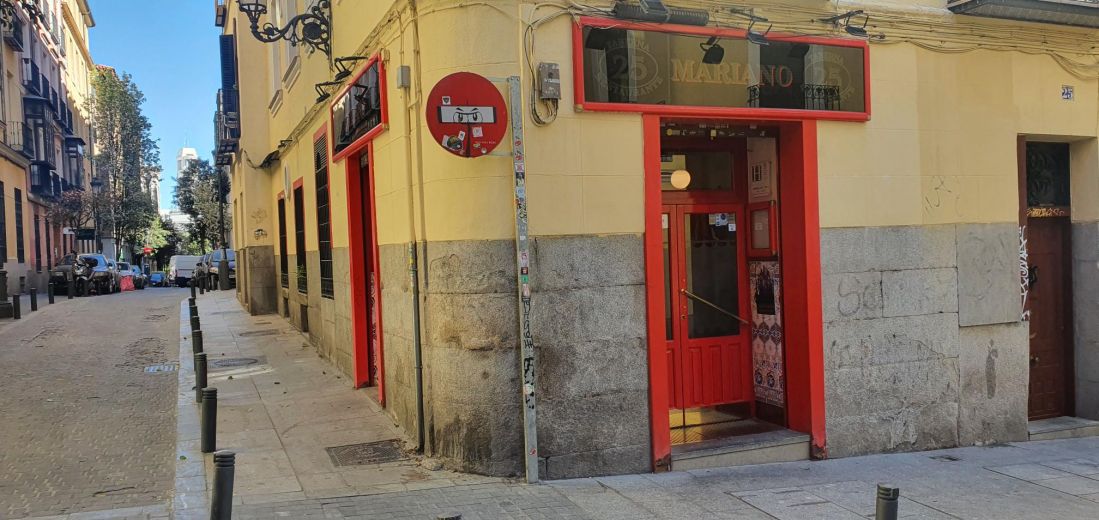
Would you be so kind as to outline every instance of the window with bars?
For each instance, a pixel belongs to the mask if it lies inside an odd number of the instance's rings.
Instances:
[[[25,246],[24,242],[25,238],[23,210],[23,197],[22,190],[14,188],[15,202],[15,216],[16,238],[17,262],[21,264],[26,262],[25,253]]]
[[[323,136],[314,143],[314,159],[316,190],[316,203],[320,277],[321,297],[334,298],[333,261],[331,234],[331,219],[328,162],[327,145],[327,138]]]
[[[0,182],[0,263],[5,263],[8,259],[6,223],[6,193],[3,182]]]
[[[286,201],[284,197],[279,197],[278,202],[279,235],[280,271],[280,277],[281,285],[284,289],[289,287],[289,281],[287,247],[286,205]]]
[[[294,215],[295,219],[296,265],[297,287],[299,292],[306,293],[308,289],[308,278],[306,266],[306,249],[304,206],[304,193],[302,185],[294,188],[293,193]]]

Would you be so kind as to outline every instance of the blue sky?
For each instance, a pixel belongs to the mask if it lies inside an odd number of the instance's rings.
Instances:
[[[172,192],[175,185],[175,157],[185,144],[198,150],[200,157],[209,160],[213,144],[213,120],[216,92],[220,84],[219,61],[217,43],[218,28],[214,26],[213,2],[206,0],[89,0],[96,23],[89,36],[92,56],[96,63],[110,66],[130,74],[146,96],[144,111],[152,123],[154,136],[159,142],[163,171],[160,196],[162,208],[172,208]]]

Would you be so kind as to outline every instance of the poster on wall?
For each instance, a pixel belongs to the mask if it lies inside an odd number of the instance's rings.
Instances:
[[[753,370],[755,396],[758,401],[781,407],[785,406],[784,336],[782,321],[781,275],[779,261],[754,261],[749,263],[751,299],[752,322],[751,326]]]
[[[749,202],[757,202],[770,201],[774,199],[774,184],[772,174],[772,162],[768,161],[764,161],[753,164],[750,169],[749,188]]]

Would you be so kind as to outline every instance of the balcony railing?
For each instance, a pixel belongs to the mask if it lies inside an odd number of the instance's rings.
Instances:
[[[24,84],[28,92],[37,95],[41,95],[41,82],[42,78],[37,64],[28,58],[23,58],[24,68]]]
[[[33,159],[34,155],[33,142],[33,136],[29,127],[25,125],[22,121],[9,121],[4,123],[4,130],[3,134],[4,144],[13,149],[21,153],[29,159]]]
[[[15,52],[22,52],[24,47],[23,39],[24,31],[24,26],[22,21],[17,17],[12,16],[9,24],[4,26],[2,31],[4,40]]]
[[[48,164],[35,162],[30,165],[30,190],[32,193],[42,197],[49,198],[55,197],[60,195],[62,190],[61,180],[57,174],[52,170]]]

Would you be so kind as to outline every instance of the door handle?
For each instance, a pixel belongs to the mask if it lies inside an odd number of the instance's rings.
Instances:
[[[688,297],[705,305],[725,315],[733,318],[741,322],[746,325],[752,325],[749,321],[693,293],[685,289],[681,289],[681,293]]]
[[[1037,365],[1040,361],[1040,357],[1038,356],[1031,356],[1030,359],[1030,363],[1032,366]]]

